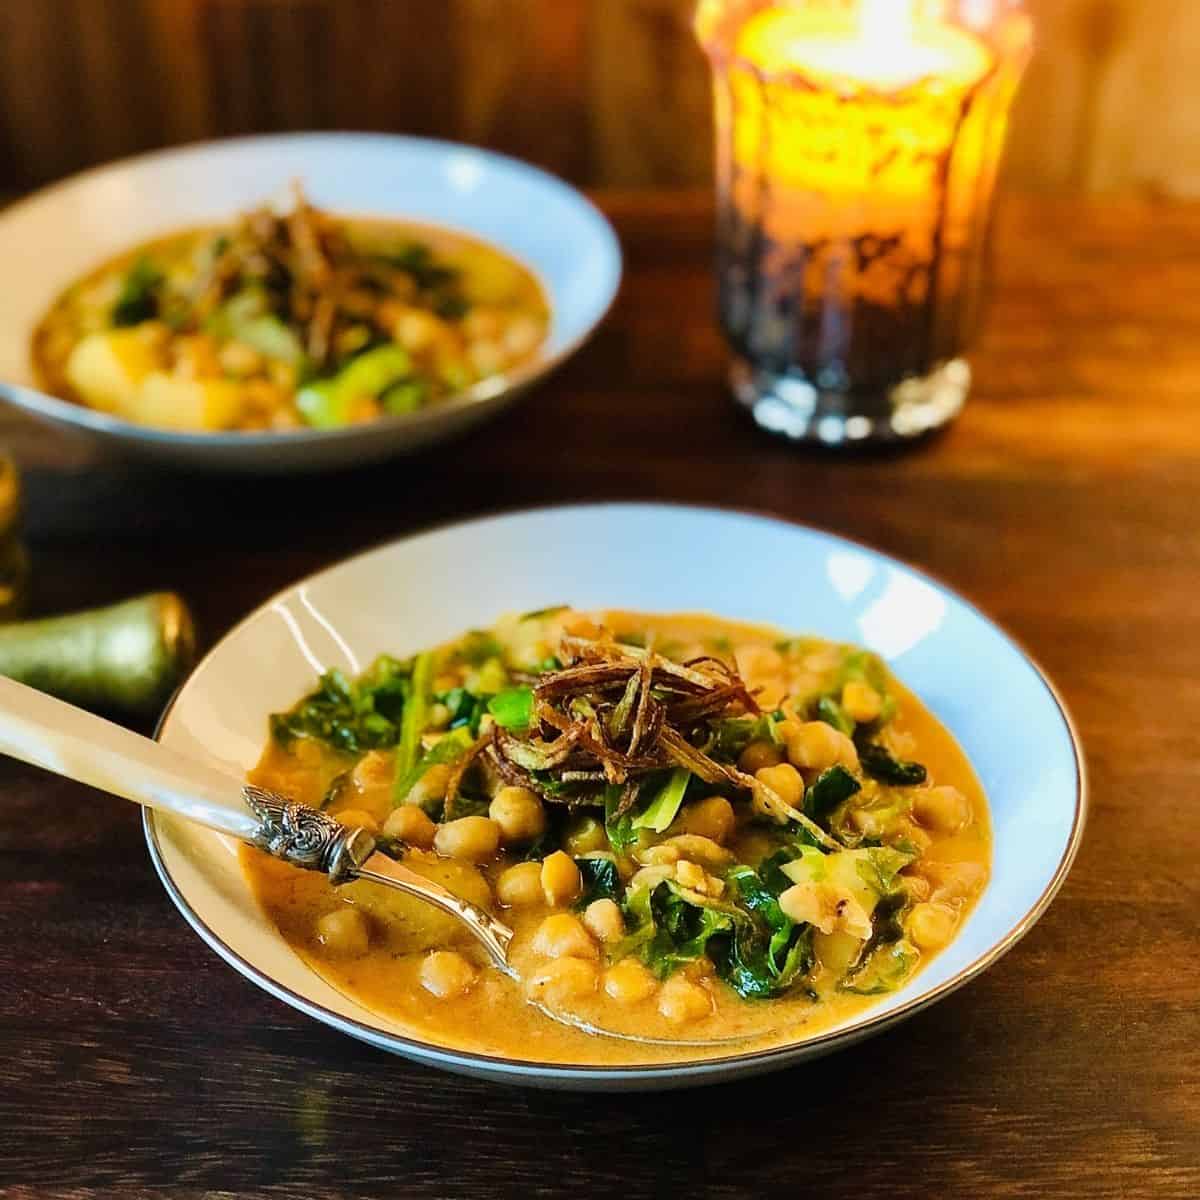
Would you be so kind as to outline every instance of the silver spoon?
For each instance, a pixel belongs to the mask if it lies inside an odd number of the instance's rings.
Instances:
[[[155,810],[171,813],[246,842],[298,868],[323,872],[335,886],[360,879],[400,891],[437,907],[462,924],[482,944],[497,968],[520,984],[521,979],[507,956],[514,931],[489,913],[378,850],[375,838],[363,828],[347,828],[329,815],[281,795],[239,781],[225,773],[182,756],[159,743],[7,678],[0,677],[0,752]],[[527,1002],[554,1020],[590,1034],[653,1045],[708,1046],[745,1041],[746,1036],[700,1040],[654,1038],[605,1029],[565,1012],[555,1010],[527,996]]]

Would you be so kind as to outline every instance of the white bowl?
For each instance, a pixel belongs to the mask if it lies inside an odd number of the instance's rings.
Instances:
[[[487,1078],[580,1089],[658,1088],[712,1082],[774,1069],[828,1052],[891,1025],[971,979],[1009,949],[1043,912],[1065,877],[1082,834],[1085,804],[1082,760],[1070,722],[1050,683],[1008,637],[952,591],[890,558],[824,533],[761,517],[686,507],[616,504],[545,509],[479,520],[418,535],[351,559],[287,590],[248,617],[211,652],[180,691],[159,734],[169,747],[239,773],[255,763],[267,736],[267,713],[288,707],[330,666],[356,673],[384,650],[403,656],[510,612],[537,609],[553,603],[661,611],[702,611],[863,644],[879,652],[960,740],[987,790],[994,827],[993,878],[955,941],[900,990],[839,1026],[780,1048],[701,1062],[635,1067],[563,1066],[459,1052],[426,1042],[336,992],[293,953],[258,907],[243,876],[231,840],[178,819],[146,815],[151,855],[172,898],[199,934],[236,969],[288,1004],[355,1037],[411,1058]]]
[[[572,354],[602,319],[614,298],[621,275],[621,251],[610,224],[586,199],[559,179],[514,159],[459,144],[401,136],[349,134],[300,134],[221,141],[138,157],[83,173],[26,199],[0,214],[0,256],[5,284],[0,291],[0,396],[47,421],[87,432],[121,453],[189,466],[249,471],[299,471],[352,465],[415,450],[454,435],[494,415]],[[155,236],[225,220],[272,197],[294,179],[302,180],[313,203],[340,213],[410,219],[472,234],[504,250],[533,270],[548,295],[552,316],[547,338],[535,360],[501,378],[484,381],[449,403],[341,430],[189,434],[136,425],[38,392],[30,351],[33,329],[62,290],[109,258]]]

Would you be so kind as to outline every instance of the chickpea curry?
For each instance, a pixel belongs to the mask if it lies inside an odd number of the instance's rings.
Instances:
[[[434,405],[532,359],[547,332],[548,310],[542,289],[528,269],[493,247],[448,231],[381,220],[346,219],[311,207],[298,190],[289,212],[266,207],[245,214],[229,227],[193,230],[162,238],[118,257],[69,288],[55,303],[34,333],[33,358],[41,385],[53,394],[137,423],[192,432],[337,428]]]
[[[329,671],[312,694],[271,720],[271,740],[252,779],[376,833],[386,852],[499,916],[516,931],[510,954],[521,983],[494,970],[464,928],[420,901],[362,881],[338,888],[247,847],[243,859],[257,897],[289,943],[327,981],[371,1010],[386,1014],[424,1039],[462,1049],[539,1061],[627,1064],[717,1053],[718,1040],[741,1036],[763,1046],[816,1033],[902,985],[954,936],[988,879],[991,842],[986,800],[969,764],[952,737],[874,655],[857,648],[702,616],[662,616],[559,608],[513,617],[405,661],[383,656],[357,680]],[[552,1021],[526,998],[606,1030],[680,1042],[661,1049],[593,1036]]]

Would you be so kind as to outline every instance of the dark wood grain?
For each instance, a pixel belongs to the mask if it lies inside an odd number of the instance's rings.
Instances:
[[[629,255],[628,279],[610,322],[570,366],[502,423],[427,457],[321,482],[226,482],[129,472],[7,414],[0,433],[26,467],[38,607],[46,612],[114,599],[145,587],[176,586],[192,600],[208,643],[278,587],[359,548],[437,521],[513,506],[588,498],[656,497],[763,509],[864,539],[938,573],[1011,628],[1058,681],[1083,733],[1091,775],[1093,815],[1076,868],[1049,914],[1009,956],[965,990],[869,1044],[770,1078],[699,1093],[615,1098],[550,1095],[461,1081],[375,1052],[308,1021],[239,979],[192,936],[155,882],[132,806],[8,763],[0,775],[0,1194],[18,1199],[123,1197],[648,1196],[997,1197],[1188,1198],[1200,1195],[1200,825],[1195,791],[1200,772],[1200,538],[1200,349],[1193,291],[1200,272],[1200,207],[1011,202],[1000,225],[995,302],[968,411],[948,434],[906,453],[845,459],[798,451],[764,437],[735,415],[722,386],[724,351],[710,319],[709,214],[704,196],[606,195]]]
[[[363,129],[426,133],[479,143],[528,157],[584,185],[676,185],[706,182],[710,173],[708,72],[689,25],[697,0],[4,0],[0,5],[0,187],[26,187],[113,157],[174,143],[239,133],[312,128]],[[1195,63],[1200,7],[1188,0],[1025,0],[1038,28],[1037,47],[1011,127],[1010,175],[1020,186],[1069,191],[1135,189],[1194,196],[1200,191],[1200,122]]]

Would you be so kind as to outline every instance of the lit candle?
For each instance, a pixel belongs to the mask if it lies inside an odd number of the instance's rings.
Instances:
[[[835,440],[904,436],[947,420],[962,404],[969,376],[959,356],[974,314],[986,221],[1007,112],[1024,60],[1030,30],[1011,0],[958,0],[957,20],[929,0],[791,0],[702,0],[697,29],[714,62],[721,213],[719,245],[723,325],[736,350],[735,389],[761,422],[795,435]]]

